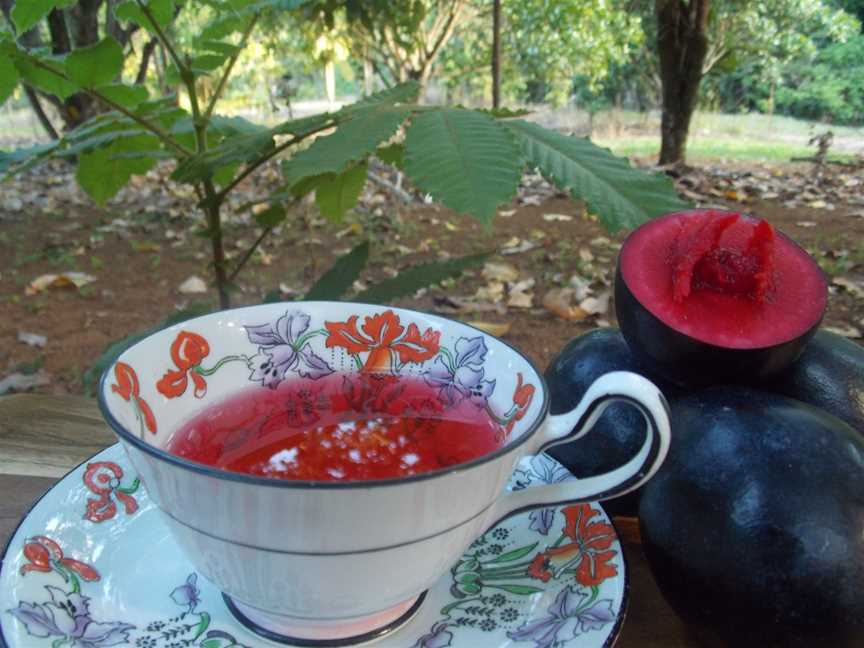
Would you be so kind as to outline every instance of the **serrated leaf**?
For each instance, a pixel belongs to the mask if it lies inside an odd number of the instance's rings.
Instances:
[[[108,145],[116,141],[130,137],[134,137],[147,134],[146,132],[135,128],[121,129],[116,130],[110,129],[96,133],[89,137],[77,139],[73,141],[69,140],[63,140],[67,145],[56,153],[60,157],[74,157]]]
[[[493,108],[491,109],[478,109],[478,111],[499,119],[505,119],[518,117],[527,115],[532,113],[533,111],[525,109],[494,108]]]
[[[140,8],[135,0],[129,0],[117,6],[114,10],[115,17],[120,20],[134,22],[149,32],[153,33],[155,31],[150,22]],[[157,24],[161,27],[165,27],[173,20],[174,14],[174,4],[173,0],[146,0],[145,4],[149,10]]]
[[[76,49],[67,56],[65,68],[67,77],[73,82],[84,88],[91,88],[110,83],[119,75],[123,68],[124,58],[122,48],[112,37],[106,37],[95,45],[88,47]]]
[[[239,46],[226,42],[218,40],[204,40],[200,42],[200,48],[204,50],[218,53],[223,55],[227,58],[237,54],[241,49]]]
[[[535,587],[523,585],[507,584],[500,585],[496,584],[497,585],[487,585],[487,586],[502,590],[512,594],[525,596],[541,592],[544,589]]]
[[[171,177],[178,182],[195,183],[210,177],[220,168],[224,166],[252,161],[274,148],[273,138],[269,131],[238,135],[224,139],[218,146],[203,153],[190,158],[178,165]]]
[[[134,108],[148,100],[149,96],[147,89],[142,85],[128,85],[120,83],[114,83],[116,84],[104,85],[97,88],[98,91],[112,101],[126,108]]]
[[[241,164],[237,163],[224,166],[221,167],[214,172],[213,176],[213,180],[215,184],[221,187],[227,186],[232,181]]]
[[[609,150],[598,147],[586,139],[563,135],[523,120],[503,122],[519,139],[524,156],[530,165],[538,168],[543,175],[549,178],[561,189],[569,191],[574,198],[584,200],[590,211],[598,214],[606,229],[613,233],[623,228],[634,228],[656,216],[690,207],[688,203],[679,198],[670,179],[660,174],[654,174],[631,167],[627,159],[615,157]]]
[[[412,103],[416,102],[420,91],[420,85],[417,81],[409,80],[370,95],[353,104],[346,106],[340,110],[340,113],[349,114],[355,111],[366,109],[370,107]]]
[[[76,178],[83,189],[98,204],[103,205],[126,185],[132,175],[143,174],[150,170],[155,164],[156,160],[151,158],[120,158],[119,155],[125,152],[158,148],[158,139],[149,135],[141,135],[134,137],[128,137],[116,140],[108,146],[95,149],[81,155],[79,159]]]
[[[5,151],[0,151],[0,173],[5,174],[0,180],[1,182],[16,174],[24,171],[36,165],[43,160],[51,156],[59,146],[59,142],[54,141],[46,144],[38,144],[30,147],[22,148],[7,152]]]
[[[48,94],[54,95],[63,100],[76,92],[78,88],[62,76],[62,65],[55,61],[49,59],[39,60],[57,70],[59,74],[47,70],[34,64],[30,57],[20,56],[13,61],[21,80]]]
[[[301,137],[320,129],[334,122],[334,116],[329,113],[322,113],[301,118],[289,120],[281,123],[271,129],[271,132],[275,135],[293,135],[296,137]]]
[[[299,7],[308,0],[256,0],[249,8],[256,11],[267,9],[273,9],[279,11],[291,11]]]
[[[349,252],[338,259],[333,265],[310,289],[305,296],[304,300],[338,300],[346,293],[360,276],[368,261],[369,253],[369,241],[364,241],[356,246]]]
[[[488,224],[495,214],[499,205],[510,200],[515,194],[521,175],[520,153],[513,136],[503,126],[487,115],[475,111],[445,108],[421,113],[414,118],[406,134],[405,172],[418,187],[455,211],[469,214]]]
[[[395,167],[400,170],[404,170],[404,145],[400,143],[395,143],[383,147],[379,147],[374,154],[382,161]]]
[[[367,162],[365,161],[350,167],[341,174],[327,174],[322,177],[315,188],[316,192],[316,202],[322,215],[334,221],[340,221],[346,212],[355,206],[367,178]]]
[[[11,11],[11,17],[19,34],[23,34],[30,30],[36,23],[48,14],[53,8],[63,8],[68,7],[74,4],[75,0],[16,0],[15,4]]]
[[[205,40],[220,40],[236,32],[243,30],[247,23],[245,18],[237,14],[225,13],[219,13],[209,24],[205,26],[201,34],[201,38]]]
[[[308,149],[299,152],[283,165],[283,172],[290,186],[304,178],[327,173],[340,173],[350,164],[365,158],[374,151],[379,143],[391,137],[412,111],[410,107],[383,105],[356,112],[352,118],[340,124],[332,134],[317,138]]]
[[[6,57],[0,57],[0,105],[2,105],[11,95],[17,85],[19,76],[18,72],[10,58]]]
[[[458,276],[468,268],[480,265],[488,258],[489,254],[484,253],[460,257],[443,261],[419,264],[401,272],[395,277],[381,281],[357,295],[355,300],[370,303],[384,303],[400,297],[413,295],[419,289],[436,284],[446,279]]]
[[[498,563],[515,561],[531,553],[537,546],[540,542],[536,542],[533,544],[504,553],[489,561],[491,563]]]
[[[262,212],[254,214],[254,219],[258,225],[268,228],[272,228],[277,226],[284,221],[287,215],[286,211],[283,205],[277,203],[272,205],[266,210]]]

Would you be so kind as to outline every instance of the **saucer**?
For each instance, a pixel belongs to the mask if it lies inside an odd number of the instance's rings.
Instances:
[[[100,648],[126,645],[135,648],[247,648],[304,644],[257,634],[228,599],[193,570],[170,535],[161,514],[148,497],[121,447],[115,444],[74,469],[44,495],[25,516],[6,547],[0,565],[0,648]],[[623,553],[611,522],[598,503],[548,507],[512,516],[476,540],[457,563],[403,615],[403,624],[382,636],[380,632],[355,640],[383,648],[602,648],[613,645],[623,622],[628,596],[628,580]],[[522,459],[508,486],[513,490],[574,478],[553,459],[543,455]]]

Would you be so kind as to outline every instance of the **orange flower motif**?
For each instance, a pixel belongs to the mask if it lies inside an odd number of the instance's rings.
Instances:
[[[155,434],[157,430],[157,426],[155,417],[150,407],[140,396],[140,385],[136,374],[132,367],[125,363],[121,362],[117,362],[114,366],[116,384],[111,386],[112,391],[116,393],[127,402],[134,402],[138,409],[143,419],[145,426],[150,432]]]
[[[610,549],[616,538],[614,529],[610,524],[601,521],[589,522],[592,518],[600,513],[589,504],[585,503],[563,508],[566,523],[563,532],[572,542],[554,547],[536,555],[527,572],[529,576],[547,582],[558,572],[574,569],[574,575],[577,582],[588,587],[597,586],[606,579],[617,575],[617,567],[609,562],[617,555],[617,551]]]
[[[185,393],[190,375],[194,386],[194,396],[201,399],[206,394],[207,386],[205,379],[197,370],[200,364],[209,353],[209,345],[205,338],[195,333],[181,331],[171,345],[171,357],[177,369],[169,369],[156,384],[157,390],[168,398],[178,397]]]
[[[61,548],[56,542],[45,536],[35,536],[26,540],[23,552],[25,558],[28,562],[19,569],[22,576],[32,571],[43,572],[49,572],[59,569],[67,569],[75,573],[86,581],[97,581],[101,578],[99,574],[92,566],[77,560],[65,557]]]
[[[525,415],[533,399],[534,394],[536,390],[534,386],[530,384],[523,384],[523,377],[522,373],[517,373],[517,386],[514,392],[513,400],[516,410],[511,419],[507,423],[506,430],[509,435],[516,422],[522,419]]]
[[[439,349],[440,332],[428,327],[423,334],[413,322],[406,328],[400,324],[400,319],[392,310],[380,314],[366,317],[359,331],[357,326],[358,316],[352,316],[345,322],[325,322],[325,326],[329,334],[325,344],[327,348],[342,347],[352,354],[370,352],[361,371],[382,373],[393,370],[397,359],[403,363],[410,362],[422,362],[435,356]]]

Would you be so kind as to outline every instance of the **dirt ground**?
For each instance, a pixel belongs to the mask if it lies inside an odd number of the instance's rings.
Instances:
[[[70,169],[52,165],[0,186],[0,378],[15,372],[46,372],[51,382],[34,389],[48,393],[81,393],[83,373],[111,342],[162,321],[173,312],[200,300],[216,303],[208,273],[209,241],[194,234],[200,225],[191,195],[168,186],[160,172],[138,180],[106,208],[96,207],[75,187]],[[436,312],[467,321],[499,324],[508,329],[502,337],[525,352],[542,368],[569,339],[597,326],[615,326],[614,304],[601,308],[612,282],[618,246],[626,233],[610,236],[582,206],[537,179],[528,179],[511,206],[502,206],[492,229],[432,204],[402,205],[370,189],[358,210],[339,225],[321,220],[310,205],[301,206],[265,243],[239,276],[235,304],[256,303],[281,284],[283,297],[291,300],[302,294],[337,256],[368,236],[373,242],[372,260],[363,282],[389,276],[420,261],[492,250],[491,268],[479,269],[396,304]],[[864,328],[864,201],[860,200],[862,171],[844,171],[839,177],[812,183],[808,168],[742,170],[726,166],[679,177],[681,192],[700,203],[745,211],[763,217],[811,251],[833,280],[825,324],[857,340]],[[600,301],[599,312],[578,322],[559,318],[542,305],[549,290],[579,284]],[[227,226],[230,253],[236,260],[259,233],[246,213],[231,217]],[[96,279],[83,287],[50,288],[27,295],[31,282],[46,273],[83,272]],[[192,275],[204,278],[210,287],[206,294],[182,294],[177,288]],[[46,336],[44,348],[18,340],[21,332]],[[261,196],[262,185],[246,187],[247,196]]]

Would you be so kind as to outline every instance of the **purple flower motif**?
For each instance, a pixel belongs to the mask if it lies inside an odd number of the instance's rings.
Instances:
[[[592,602],[587,595],[582,593],[572,586],[568,586],[560,591],[554,602],[548,609],[549,616],[526,624],[517,630],[508,632],[508,637],[516,641],[535,641],[535,648],[559,648],[580,635],[590,631],[602,630],[604,626],[614,621],[615,615],[612,609],[612,600],[608,599]]]
[[[495,386],[495,380],[483,380],[485,371],[482,367],[487,351],[483,337],[470,338],[459,338],[455,347],[456,354],[455,359],[450,355],[438,356],[432,368],[422,373],[428,385],[439,388],[440,397],[449,406],[457,405],[468,397],[477,407],[484,407]]]
[[[310,316],[298,311],[288,311],[273,324],[253,325],[245,327],[250,342],[259,345],[258,353],[247,361],[251,379],[274,390],[290,371],[296,371],[300,376],[316,379],[330,374],[334,371],[323,359],[314,354],[304,335],[309,326]]]
[[[514,473],[512,490],[520,490],[526,488],[535,483],[550,484],[562,482],[572,478],[571,473],[554,459],[544,454],[532,456],[527,466],[523,462]],[[529,515],[529,528],[543,535],[548,535],[555,519],[557,509],[553,507],[532,510]]]
[[[194,610],[200,602],[200,590],[197,585],[197,574],[193,572],[187,578],[185,584],[178,587],[173,590],[170,596],[174,603],[182,607],[187,607],[190,613]]]
[[[128,643],[128,634],[135,626],[119,622],[100,623],[92,620],[89,610],[89,599],[78,593],[67,593],[56,587],[46,586],[51,600],[44,603],[36,603],[20,602],[17,608],[7,611],[25,625],[28,634],[39,638],[58,637],[54,644],[67,644],[84,648],[104,648]]]
[[[420,637],[417,641],[411,648],[445,648],[450,647],[453,639],[453,633],[447,629],[450,625],[443,621],[436,624],[431,628],[430,632]]]

